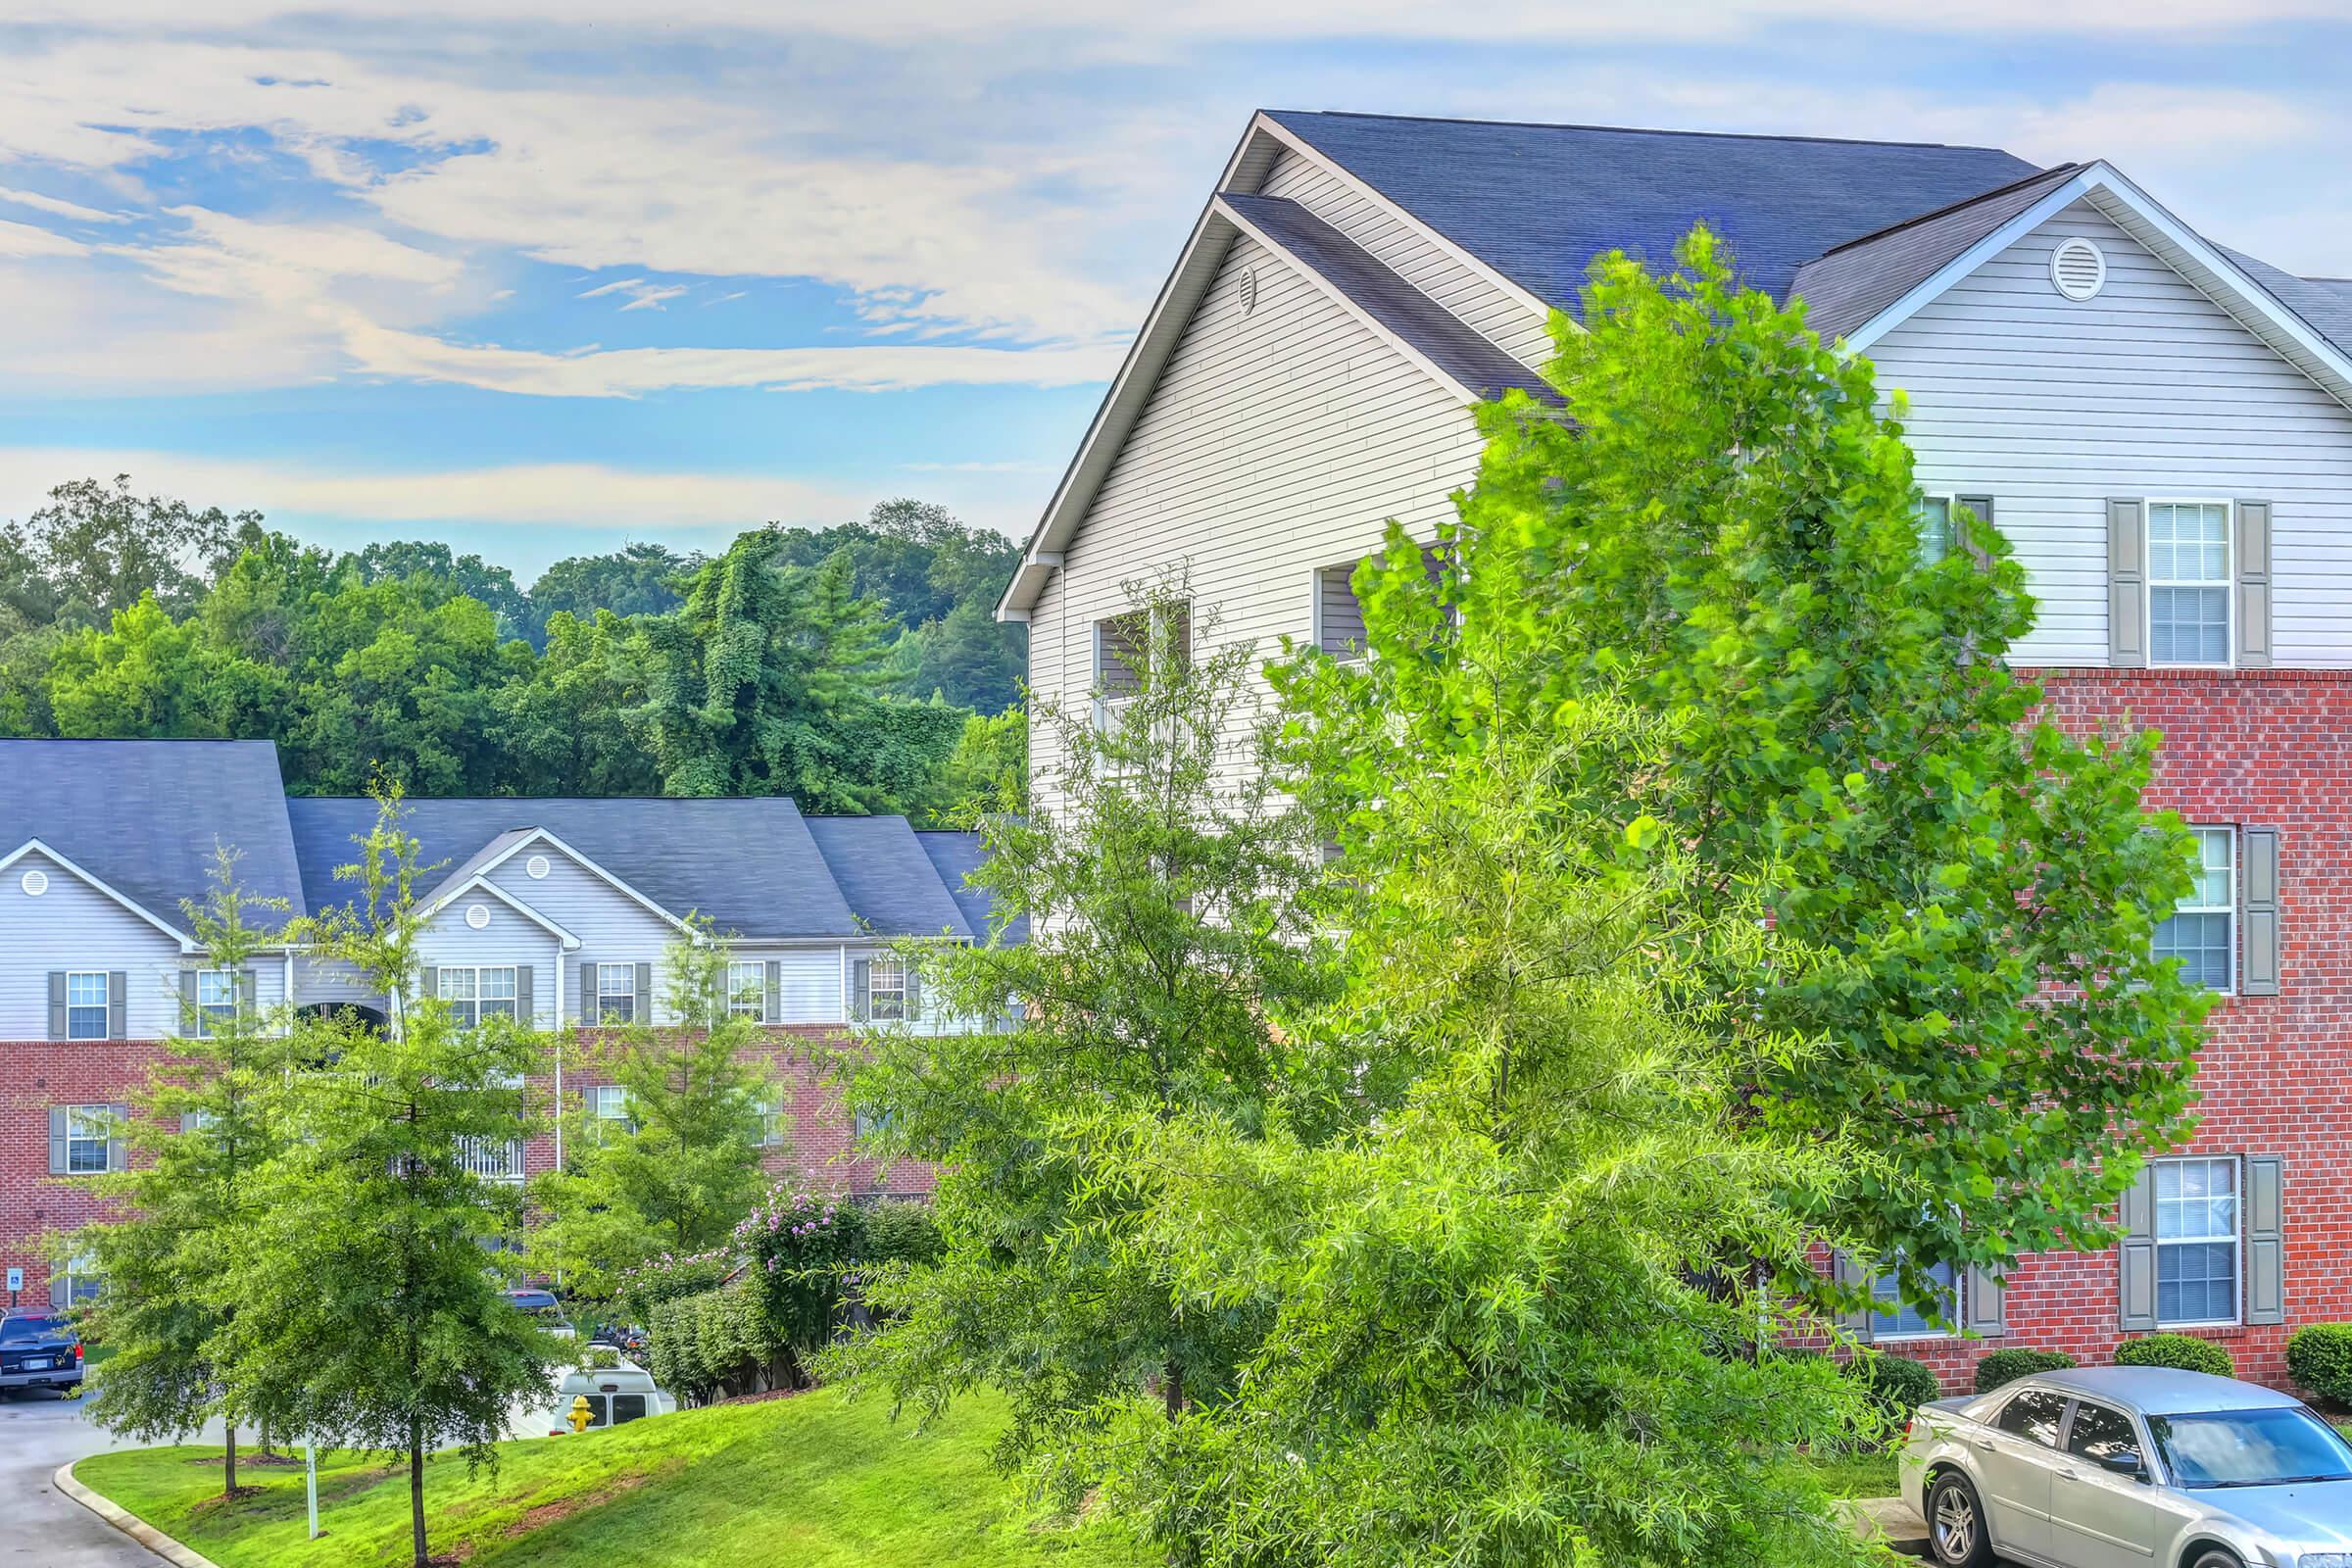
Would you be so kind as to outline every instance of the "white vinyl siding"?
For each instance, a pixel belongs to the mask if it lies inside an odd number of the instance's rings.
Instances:
[[[568,967],[564,989],[565,1019],[596,1022],[595,998],[582,996],[579,981],[582,963],[652,963],[653,971],[649,1005],[652,1022],[670,1021],[664,1004],[666,949],[679,933],[667,921],[542,839],[521,847],[488,875],[490,881],[510,896],[577,938],[581,946],[563,956]],[[540,879],[528,876],[528,860],[541,854],[549,860],[548,874]],[[553,1009],[546,976],[541,977],[537,1004],[543,1010]]]
[[[1245,236],[1234,243],[1032,613],[1030,675],[1039,696],[1082,714],[1094,680],[1094,625],[1130,610],[1121,583],[1188,563],[1196,657],[1247,640],[1270,658],[1285,635],[1303,644],[1312,634],[1312,604],[1305,589],[1317,569],[1372,553],[1391,517],[1424,540],[1452,513],[1449,494],[1474,479],[1481,444],[1471,412],[1279,259]],[[1032,769],[1042,806],[1051,807],[1058,760],[1049,727],[1032,723]],[[1255,312],[1243,315],[1234,283],[1249,267],[1259,274]],[[1254,716],[1245,710],[1234,714],[1235,742]]]
[[[2039,227],[1870,347],[1882,393],[1903,387],[1912,399],[1905,426],[1923,490],[1989,495],[2039,604],[2035,626],[2010,656],[2018,665],[2104,667],[2108,660],[2106,503],[2110,497],[2264,499],[2273,503],[2273,623],[2276,666],[2352,666],[2352,415],[2087,203],[2078,203]],[[2060,297],[2049,279],[2049,252],[2070,234],[2094,239],[2108,255],[2109,280],[2095,300],[2077,304]]]
[[[838,1023],[846,1018],[844,992],[845,955],[839,946],[785,949],[764,953],[743,948],[737,951],[746,960],[776,961],[780,973],[776,1013],[765,1021],[776,1024]]]
[[[1287,150],[1278,156],[1257,193],[1292,200],[1342,232],[1414,287],[1523,363],[1540,368],[1552,355],[1546,313],[1533,308],[1446,250],[1361,187],[1306,158]]]
[[[493,896],[478,891],[459,897],[427,922],[418,944],[420,962],[427,966],[466,970],[496,968],[531,971],[530,991],[535,1027],[551,1027],[556,969],[561,956],[558,937]],[[466,909],[478,905],[488,910],[488,922],[478,930],[466,924]]]
[[[15,860],[0,882],[0,1039],[45,1041],[50,1035],[49,975],[61,971],[123,972],[124,1036],[136,1040],[158,1040],[180,1033],[180,970],[183,960],[177,942],[51,859],[33,851]],[[38,869],[48,877],[47,890],[36,899],[21,892],[22,874]]]

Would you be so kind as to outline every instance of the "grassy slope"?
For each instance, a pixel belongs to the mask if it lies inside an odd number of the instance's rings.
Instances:
[[[994,1404],[967,1398],[922,1436],[890,1421],[882,1401],[846,1402],[822,1391],[796,1398],[680,1413],[603,1432],[503,1445],[500,1473],[467,1476],[462,1458],[437,1457],[426,1476],[430,1544],[436,1555],[464,1552],[469,1568],[641,1568],[793,1563],[796,1568],[1129,1568],[1149,1558],[1119,1525],[1096,1523],[1072,1531],[1026,1527],[1013,1489],[989,1466],[988,1448],[1003,1420]],[[176,1447],[111,1453],[79,1462],[75,1474],[87,1485],[227,1568],[407,1563],[409,1519],[405,1473],[340,1453],[320,1464],[321,1541],[306,1541],[301,1468],[243,1471],[265,1490],[226,1508],[219,1502],[219,1449]]]

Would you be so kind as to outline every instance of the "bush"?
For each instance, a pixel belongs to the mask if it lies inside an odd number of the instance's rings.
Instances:
[[[1845,1375],[1860,1383],[1873,1405],[1894,1426],[1908,1421],[1920,1406],[1941,1396],[1940,1385],[1935,1372],[1920,1360],[1871,1351],[1859,1352],[1844,1365]]]
[[[735,1267],[732,1254],[719,1250],[679,1258],[664,1254],[621,1275],[615,1298],[627,1320],[651,1329],[655,1311],[662,1303],[708,1292],[717,1287]]]
[[[928,1203],[902,1200],[878,1202],[864,1211],[864,1240],[859,1251],[860,1262],[875,1264],[902,1261],[918,1266],[936,1263],[944,1253],[945,1244]]]
[[[777,1382],[778,1343],[770,1336],[757,1295],[740,1283],[662,1302],[654,1307],[649,1324],[648,1369],[658,1384],[690,1404],[728,1395],[755,1392]]]
[[[2312,1394],[2337,1406],[2352,1406],[2352,1323],[2326,1323],[2299,1328],[2288,1340],[2285,1355],[2288,1372],[2295,1383]]]
[[[2071,1355],[2058,1351],[2018,1348],[1994,1351],[1978,1361],[1975,1371],[1975,1391],[1980,1394],[1989,1393],[2021,1378],[2046,1372],[2074,1368],[2080,1364]]]
[[[2187,1335],[2161,1333],[2125,1341],[2116,1350],[2115,1365],[2160,1367],[2200,1372],[2226,1377],[2234,1376],[2234,1363],[2225,1348],[2212,1342]]]

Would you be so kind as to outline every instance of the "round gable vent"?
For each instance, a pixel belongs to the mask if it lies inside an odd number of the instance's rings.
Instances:
[[[527,874],[534,879],[543,879],[549,874],[550,863],[546,856],[534,855],[525,861]]]
[[[1252,313],[1257,302],[1259,289],[1257,273],[1254,269],[1247,269],[1239,278],[1239,297],[1245,315]]]
[[[2088,301],[2101,291],[2107,275],[2107,263],[2102,249],[2091,241],[2079,237],[2066,239],[2051,253],[2051,274],[2055,287],[2066,298],[2077,301]]]
[[[477,930],[486,928],[490,921],[490,911],[485,905],[475,904],[466,909],[465,918],[468,926]]]
[[[30,868],[24,872],[21,878],[21,888],[27,897],[39,897],[48,890],[49,880],[45,872],[37,868]]]

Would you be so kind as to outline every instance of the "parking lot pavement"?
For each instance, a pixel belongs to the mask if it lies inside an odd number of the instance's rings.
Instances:
[[[161,1568],[165,1561],[54,1489],[54,1472],[64,1464],[89,1454],[129,1446],[86,1420],[79,1404],[44,1391],[0,1401],[0,1568]]]
[[[1929,1556],[1926,1527],[1915,1507],[1902,1497],[1857,1499],[1852,1505],[1858,1528],[1882,1533],[1889,1544],[1899,1551],[1924,1559]]]

